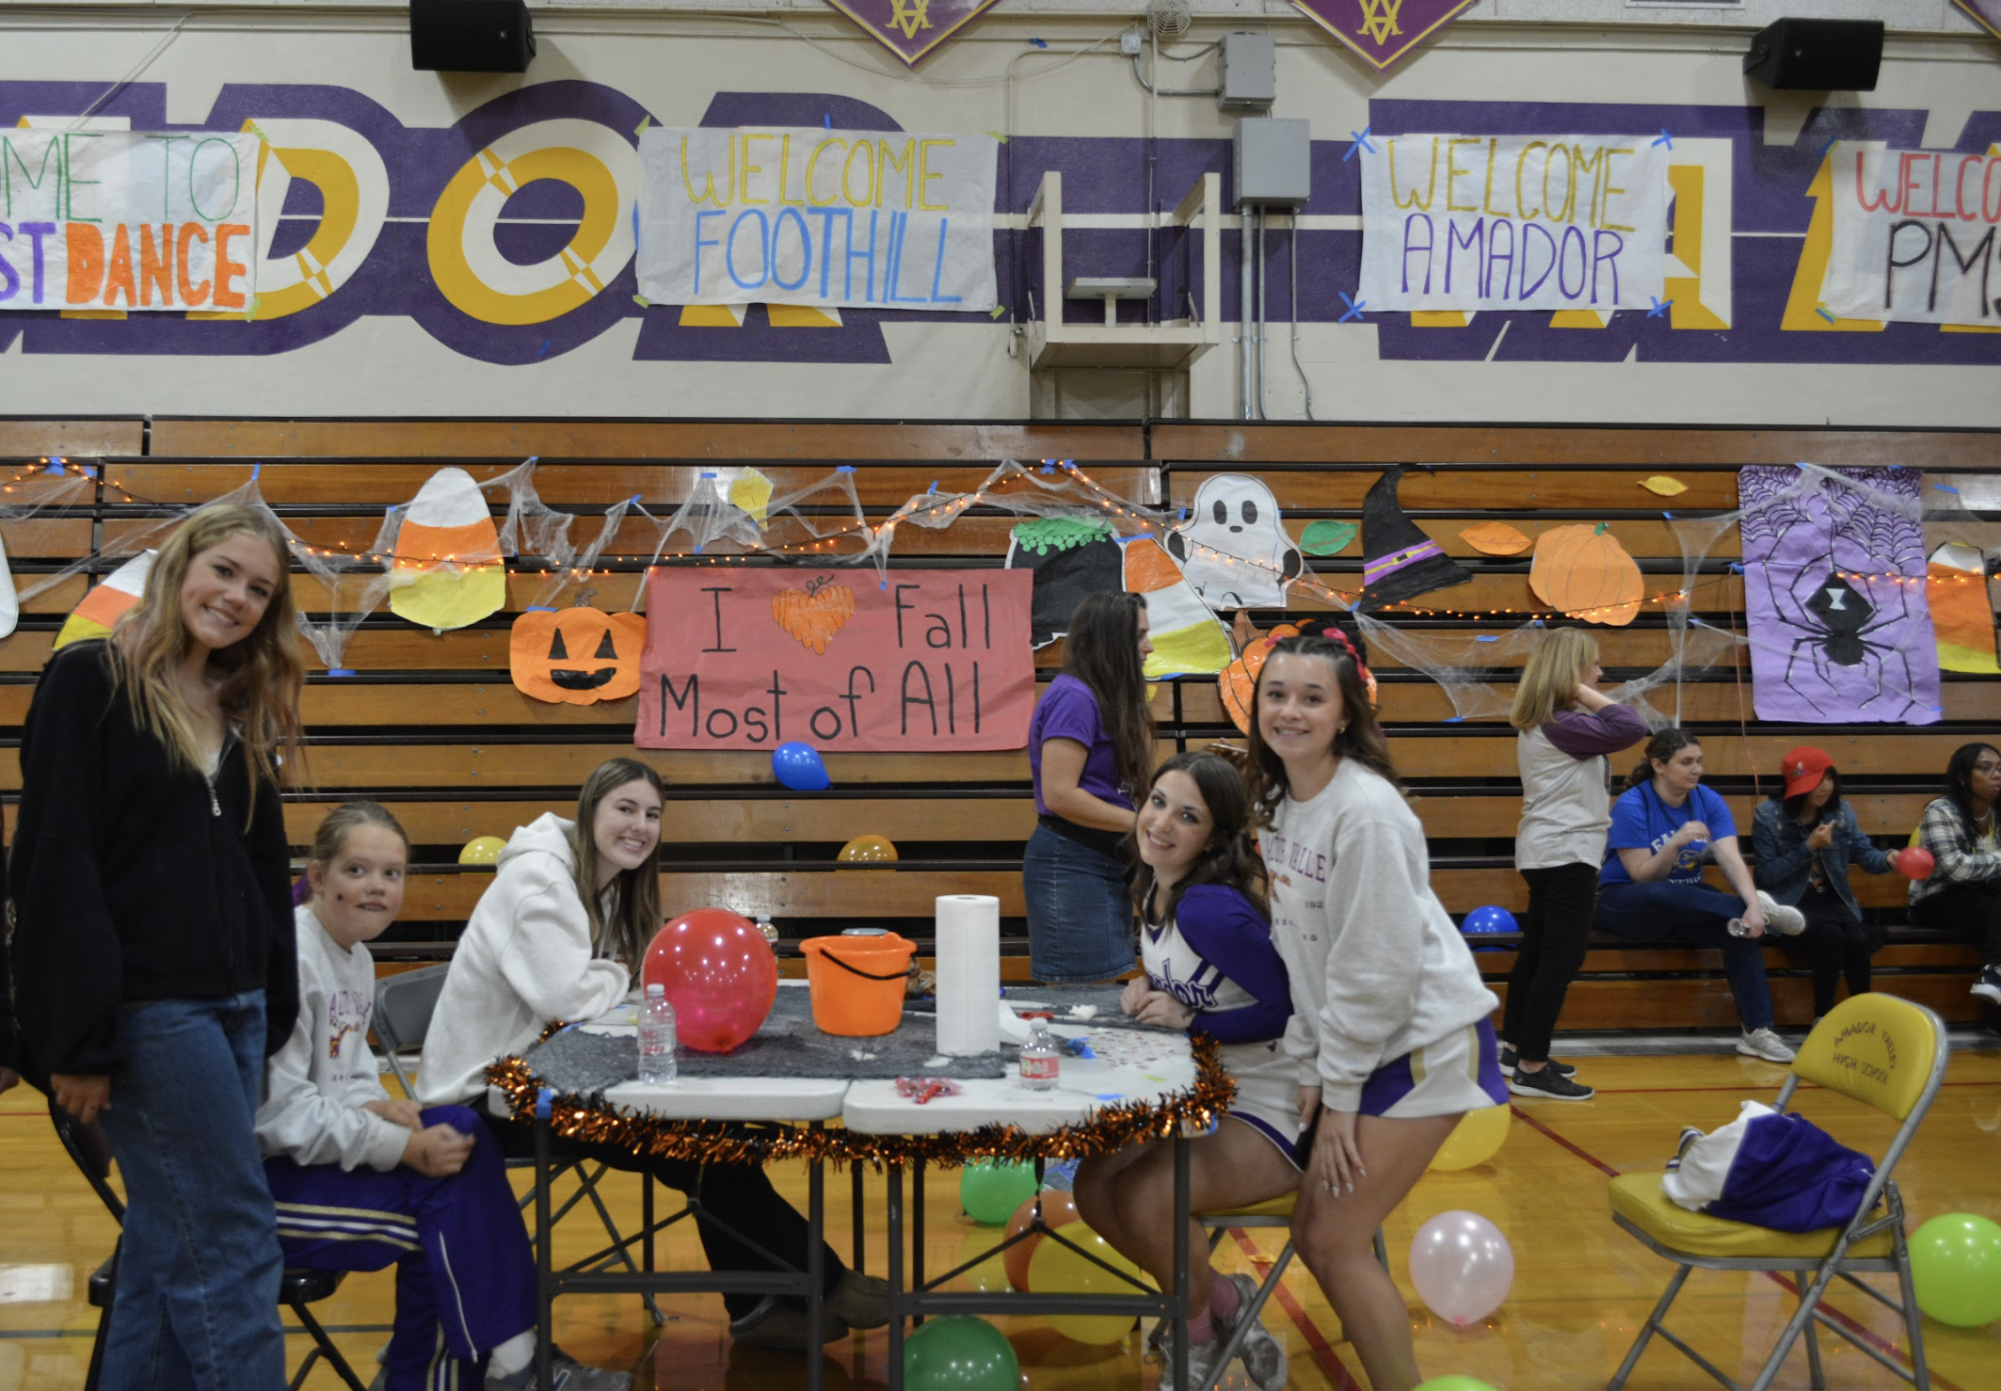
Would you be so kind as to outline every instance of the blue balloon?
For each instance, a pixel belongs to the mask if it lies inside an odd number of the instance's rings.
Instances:
[[[1517,921],[1509,911],[1497,906],[1489,905],[1476,908],[1466,916],[1461,929],[1463,934],[1515,933],[1520,930]]]
[[[830,787],[831,780],[819,753],[809,744],[799,741],[787,741],[773,750],[772,761],[774,775],[783,786],[796,791],[822,791]]]

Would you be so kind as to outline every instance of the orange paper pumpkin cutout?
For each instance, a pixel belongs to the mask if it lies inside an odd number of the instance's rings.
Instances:
[[[545,702],[584,705],[631,696],[638,692],[640,657],[645,638],[645,618],[633,613],[610,614],[583,605],[563,610],[534,610],[522,614],[511,627],[510,664],[513,683],[526,695]]]
[[[1621,627],[1632,623],[1644,599],[1643,580],[1637,564],[1610,533],[1607,524],[1561,526],[1543,531],[1538,539],[1529,576],[1531,589],[1538,597],[1568,617]]]
[[[1266,635],[1253,637],[1244,642],[1241,654],[1227,666],[1218,678],[1218,690],[1224,708],[1239,731],[1248,737],[1258,673],[1278,640],[1298,634],[1298,628],[1290,624],[1282,624]]]
[[[773,618],[780,628],[817,655],[823,655],[834,637],[854,613],[854,593],[847,585],[831,582],[831,577],[823,576],[808,583],[804,591],[787,587],[772,597]]]

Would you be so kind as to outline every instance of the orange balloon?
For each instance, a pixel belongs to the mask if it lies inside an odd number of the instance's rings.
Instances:
[[[1033,1218],[1037,1203],[1041,1203],[1044,1227],[1051,1229],[1081,1220],[1071,1193],[1059,1190],[1046,1190],[1023,1202],[1007,1224],[1006,1235],[1011,1238],[1028,1228]],[[1030,1259],[1042,1240],[1042,1232],[1035,1232],[1016,1244],[1008,1247],[1003,1254],[1003,1264],[1009,1284],[1018,1291],[1027,1292]]]

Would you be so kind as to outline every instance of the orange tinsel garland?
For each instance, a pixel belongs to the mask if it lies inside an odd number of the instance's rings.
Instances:
[[[1099,1107],[1090,1121],[1032,1134],[1011,1125],[990,1124],[971,1131],[932,1135],[874,1135],[844,1130],[669,1119],[612,1107],[600,1099],[562,1093],[551,1098],[551,1129],[557,1136],[613,1146],[640,1156],[736,1164],[763,1164],[773,1160],[800,1159],[821,1163],[865,1162],[876,1168],[919,1161],[945,1168],[981,1160],[1071,1159],[1112,1153],[1143,1141],[1173,1137],[1178,1128],[1195,1135],[1210,1131],[1235,1097],[1235,1082],[1220,1065],[1218,1043],[1203,1033],[1188,1038],[1198,1077],[1193,1087],[1155,1102],[1129,1101]],[[511,1054],[488,1067],[487,1080],[505,1095],[514,1120],[531,1123],[542,1084],[520,1056]]]

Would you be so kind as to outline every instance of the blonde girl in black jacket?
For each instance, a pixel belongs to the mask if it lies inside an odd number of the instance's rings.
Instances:
[[[298,988],[286,845],[274,770],[281,751],[298,745],[300,672],[283,532],[267,510],[225,504],[199,510],[159,549],[141,599],[105,640],[67,646],[46,667],[23,728],[21,817],[8,873],[17,919],[12,951],[22,1054],[50,1078],[50,1095],[81,1121],[102,1123],[129,1195],[101,1383],[106,1391],[160,1385],[263,1391],[284,1384],[284,1345],[275,1310],[281,1258],[253,1125],[265,1057],[290,1034]]]

